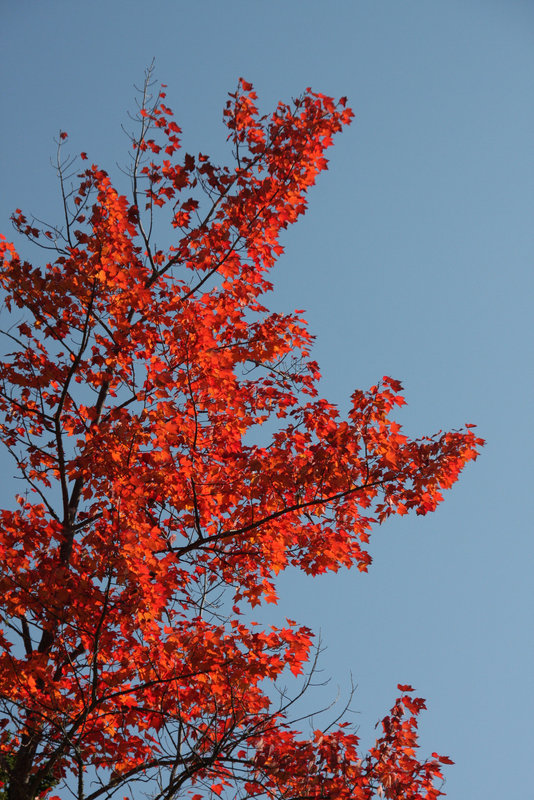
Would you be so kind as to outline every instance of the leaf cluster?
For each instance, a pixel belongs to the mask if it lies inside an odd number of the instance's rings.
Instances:
[[[94,800],[155,776],[157,800],[233,792],[239,797],[298,798],[435,798],[440,757],[421,762],[416,757],[416,716],[424,704],[405,693],[383,722],[384,733],[364,759],[357,754],[357,737],[342,725],[304,738],[291,723],[292,702],[283,692],[277,706],[268,687],[288,673],[303,675],[312,653],[312,631],[293,622],[265,630],[251,621],[248,609],[262,602],[276,602],[275,575],[290,565],[313,575],[354,565],[365,572],[372,560],[366,548],[372,526],[393,514],[432,512],[482,443],[469,428],[410,441],[391,414],[404,403],[400,382],[387,377],[366,391],[356,391],[346,420],[318,391],[319,371],[310,354],[311,338],[301,312],[281,314],[267,308],[268,274],[282,250],[280,234],[306,211],[307,193],[326,164],[325,151],[353,115],[345,104],[308,90],[291,104],[280,104],[270,116],[259,116],[253,87],[242,80],[223,111],[234,156],[233,167],[217,166],[205,155],[180,154],[180,133],[161,89],[152,101],[148,75],[132,140],[131,196],[120,195],[106,172],[93,163],[71,178],[72,161],[62,156],[67,134],[60,134],[57,163],[65,215],[62,226],[41,225],[17,209],[13,218],[16,228],[55,257],[41,266],[23,260],[7,240],[0,240],[1,281],[14,324],[6,333],[11,348],[0,368],[1,437],[27,487],[14,508],[1,510],[0,683],[2,774],[9,800],[32,800],[74,775],[78,800]],[[172,237],[167,247],[154,244],[157,214],[166,215]]]

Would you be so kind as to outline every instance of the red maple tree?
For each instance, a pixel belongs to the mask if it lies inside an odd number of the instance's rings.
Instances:
[[[306,211],[306,192],[326,166],[325,151],[353,115],[349,107],[308,89],[299,99],[260,118],[252,86],[242,80],[223,110],[235,161],[231,168],[216,166],[205,154],[180,156],[180,133],[161,89],[152,103],[147,76],[132,153],[130,198],[116,192],[107,173],[93,164],[82,171],[71,188],[59,140],[58,167],[65,213],[61,227],[35,223],[17,209],[13,218],[17,230],[52,253],[54,260],[40,267],[20,259],[13,245],[1,238],[2,284],[13,323],[6,333],[12,349],[0,369],[1,433],[27,489],[1,514],[0,751],[4,798],[15,800],[49,797],[67,783],[77,800],[93,800],[152,786],[154,799],[228,797],[243,798],[436,798],[446,757],[417,757],[417,715],[424,706],[407,685],[382,725],[383,733],[366,755],[358,754],[358,739],[345,722],[305,736],[291,720],[291,699],[276,704],[269,687],[287,671],[304,676],[310,662],[312,632],[288,619],[286,626],[261,629],[243,610],[276,599],[275,576],[289,565],[314,575],[352,565],[366,572],[371,559],[365,548],[372,525],[393,514],[432,512],[482,443],[470,429],[410,441],[390,414],[404,402],[399,382],[386,377],[366,392],[355,390],[346,420],[318,392],[319,367],[310,357],[311,338],[300,312],[282,315],[264,306],[270,268],[282,251],[279,234]],[[155,229],[160,237],[165,218],[171,229],[169,247],[156,246]]]

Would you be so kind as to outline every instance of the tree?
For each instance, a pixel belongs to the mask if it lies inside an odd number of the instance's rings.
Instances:
[[[290,565],[313,575],[351,565],[366,572],[371,559],[365,548],[371,527],[393,514],[432,512],[482,443],[470,428],[412,441],[390,415],[403,401],[400,382],[387,377],[367,392],[355,391],[346,420],[318,392],[319,367],[310,357],[311,338],[300,312],[284,316],[263,305],[271,287],[266,275],[281,252],[280,233],[306,211],[306,192],[327,164],[324,152],[353,115],[344,103],[308,90],[292,104],[280,104],[270,116],[258,117],[253,87],[242,79],[223,110],[235,161],[233,168],[215,166],[205,154],[179,156],[179,131],[161,89],[153,102],[148,72],[132,139],[131,198],[116,192],[107,173],[93,165],[69,176],[74,162],[61,155],[66,133],[59,135],[57,164],[65,216],[60,227],[28,220],[19,209],[12,218],[19,232],[54,255],[42,268],[20,258],[12,244],[1,238],[2,276],[6,308],[15,320],[6,333],[12,349],[1,368],[2,437],[27,488],[2,515],[0,604],[1,777],[8,800],[35,800],[67,782],[77,800],[97,800],[149,784],[158,800],[192,795],[193,800],[215,795],[276,798],[436,798],[444,757],[417,758],[417,715],[425,704],[404,685],[373,749],[360,757],[357,738],[344,721],[306,736],[291,719],[294,700],[281,691],[278,704],[271,686],[290,671],[307,687],[313,656],[311,631],[292,622],[265,630],[250,620],[249,607],[276,601],[275,575]],[[157,247],[154,234],[163,237],[165,213],[172,229],[168,248]]]

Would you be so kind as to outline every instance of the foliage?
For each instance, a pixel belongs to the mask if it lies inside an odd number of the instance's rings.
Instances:
[[[78,800],[96,800],[150,781],[158,800],[190,794],[196,800],[213,795],[278,798],[436,798],[444,757],[416,758],[417,715],[424,705],[407,686],[382,724],[383,733],[365,757],[357,754],[358,739],[345,722],[306,737],[291,721],[292,702],[284,694],[278,706],[269,687],[288,672],[302,676],[311,658],[312,632],[294,622],[264,630],[244,613],[250,606],[276,601],[275,576],[290,564],[311,575],[354,565],[365,572],[371,560],[366,548],[371,526],[393,514],[432,512],[482,442],[468,429],[410,441],[390,414],[404,403],[399,382],[386,377],[367,392],[355,391],[347,420],[318,393],[319,370],[310,356],[311,338],[300,312],[280,315],[263,305],[270,288],[267,273],[283,250],[278,237],[306,210],[306,193],[326,166],[325,151],[353,115],[346,105],[308,90],[292,104],[280,104],[271,116],[258,117],[253,88],[243,80],[223,110],[235,161],[233,168],[215,166],[205,154],[179,156],[179,133],[162,89],[152,103],[147,78],[132,147],[130,199],[116,192],[107,173],[95,165],[83,169],[73,188],[59,139],[58,168],[66,219],[60,228],[38,223],[17,210],[12,218],[18,231],[53,254],[53,261],[40,267],[20,259],[13,245],[2,238],[2,285],[14,325],[6,332],[12,350],[0,368],[2,438],[28,488],[2,516],[0,683],[4,792],[9,800],[29,800],[52,791],[50,782],[68,780]],[[171,244],[163,249],[154,243],[164,226],[159,214],[172,226]]]

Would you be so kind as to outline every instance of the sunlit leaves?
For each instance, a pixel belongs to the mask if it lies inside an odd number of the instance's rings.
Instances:
[[[18,498],[18,509],[2,511],[0,602],[4,627],[0,637],[0,695],[7,721],[0,745],[10,759],[11,782],[31,781],[26,797],[35,797],[44,776],[62,777],[90,764],[111,788],[158,770],[173,797],[185,786],[203,785],[209,797],[242,788],[250,795],[330,798],[435,798],[443,757],[417,761],[416,716],[424,706],[408,685],[383,724],[383,734],[365,758],[357,755],[358,739],[343,726],[305,738],[289,726],[289,701],[273,704],[270,682],[308,672],[313,632],[292,622],[265,630],[249,621],[251,607],[277,601],[275,576],[291,564],[311,575],[353,566],[366,572],[372,560],[366,548],[372,526],[390,515],[433,511],[482,443],[471,428],[410,441],[392,415],[404,402],[401,383],[386,376],[368,391],[355,391],[347,420],[319,394],[319,370],[309,356],[312,340],[300,311],[283,315],[267,308],[268,272],[281,252],[280,233],[306,211],[307,192],[326,165],[325,151],[353,115],[345,104],[308,90],[292,104],[280,104],[271,116],[259,116],[253,86],[242,80],[223,111],[235,165],[218,167],[204,154],[180,154],[180,133],[163,94],[140,108],[140,135],[133,138],[132,195],[127,198],[115,189],[108,174],[93,164],[80,173],[78,186],[65,196],[66,226],[43,229],[17,209],[12,221],[31,241],[55,241],[54,261],[37,266],[20,259],[14,246],[0,239],[1,281],[15,325],[8,331],[9,353],[0,368],[1,434],[29,491]],[[169,242],[153,244],[154,215],[159,211],[169,225]]]

